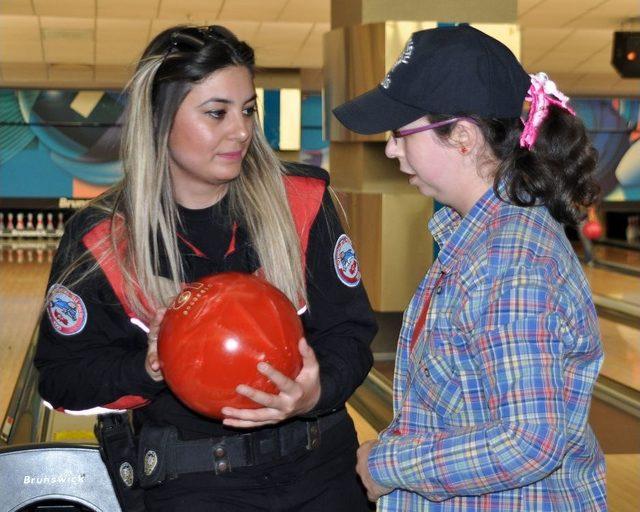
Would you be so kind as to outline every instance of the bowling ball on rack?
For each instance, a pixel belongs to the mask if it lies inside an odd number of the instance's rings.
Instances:
[[[253,275],[234,272],[226,272],[203,278],[195,282],[187,284],[168,309],[161,325],[158,337],[158,354],[163,375],[169,387],[182,402],[194,411],[213,418],[222,418],[221,409],[225,406],[240,408],[258,408],[263,406],[235,392],[238,384],[245,384],[262,391],[277,394],[278,388],[256,369],[257,363],[264,361],[293,380],[302,369],[302,359],[297,345],[303,334],[302,325],[295,308],[283,293],[264,280]]]

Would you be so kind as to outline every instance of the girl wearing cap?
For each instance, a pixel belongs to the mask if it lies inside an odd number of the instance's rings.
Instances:
[[[320,168],[281,163],[268,145],[256,117],[253,49],[222,27],[173,27],[157,35],[146,49],[131,80],[122,144],[124,179],[69,221],[53,265],[46,306],[41,324],[35,364],[40,374],[40,394],[57,410],[99,412],[132,409],[139,438],[137,454],[120,423],[101,418],[103,447],[114,484],[125,510],[209,511],[278,510],[315,511],[352,511],[369,509],[367,499],[355,472],[357,441],[354,426],[345,409],[345,401],[364,379],[373,363],[369,344],[377,330],[348,236],[343,231],[328,191],[328,174]],[[293,381],[265,363],[257,368],[278,386],[279,394],[266,394],[241,385],[236,391],[256,401],[258,409],[223,409],[223,421],[202,416],[186,407],[165,384],[156,349],[156,337],[164,309],[185,283],[223,271],[259,273],[300,306],[306,340],[299,341],[304,368]],[[348,252],[350,268],[338,262]],[[123,434],[111,444],[115,429]]]
[[[510,51],[498,41],[467,25],[416,32],[381,86],[333,110],[337,118],[350,129],[364,134],[392,130],[385,154],[397,160],[412,186],[445,205],[428,223],[440,251],[405,312],[398,345],[394,382],[394,420],[375,440],[359,448],[357,469],[373,501],[379,498],[379,510],[589,511],[606,509],[604,456],[587,421],[593,385],[603,359],[598,320],[584,273],[564,233],[563,224],[576,224],[599,191],[592,178],[597,156],[566,98],[544,74],[528,76]],[[527,119],[519,120],[524,100],[531,103]]]

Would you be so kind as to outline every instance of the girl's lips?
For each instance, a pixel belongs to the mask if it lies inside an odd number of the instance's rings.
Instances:
[[[242,158],[242,152],[241,150],[239,151],[230,152],[222,153],[218,153],[219,157],[231,160],[238,160]]]

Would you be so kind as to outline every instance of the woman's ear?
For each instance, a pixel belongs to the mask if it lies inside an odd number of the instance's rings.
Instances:
[[[459,152],[463,155],[471,153],[477,146],[479,139],[478,129],[476,125],[466,120],[460,120],[455,126],[451,134],[450,141]]]

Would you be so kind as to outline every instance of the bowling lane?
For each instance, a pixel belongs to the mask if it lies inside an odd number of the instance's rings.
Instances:
[[[640,308],[640,277],[627,275],[604,268],[585,265],[583,268],[591,287],[594,297],[600,296],[611,300],[618,301],[632,308]]]
[[[0,265],[0,301],[2,305],[0,309],[0,358],[3,368],[0,374],[0,420],[4,417],[19,374],[24,361],[25,355],[39,316],[48,276],[50,271],[50,263],[45,252],[40,259],[37,249],[20,249],[7,246],[0,247],[1,260]]]
[[[640,271],[640,250],[629,249],[596,243],[592,248],[593,256],[597,262],[602,262],[618,264],[633,268]],[[572,244],[577,254],[582,258],[584,254],[583,246],[580,243],[576,242]]]
[[[605,356],[604,362],[601,371],[601,375],[640,392],[640,327],[632,327],[601,315],[599,319]]]

